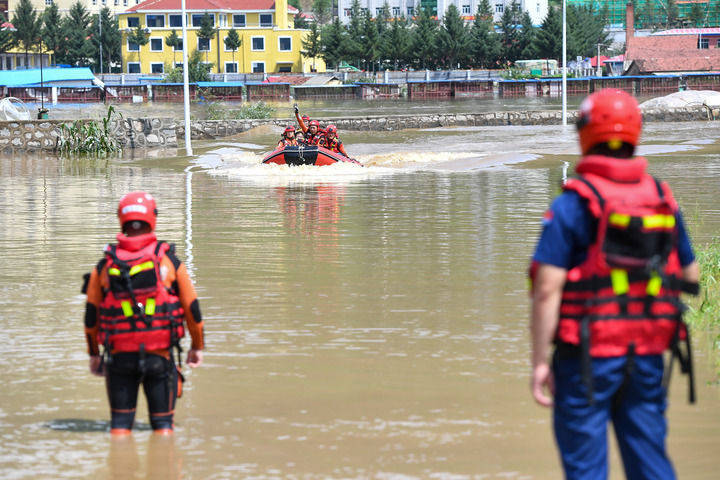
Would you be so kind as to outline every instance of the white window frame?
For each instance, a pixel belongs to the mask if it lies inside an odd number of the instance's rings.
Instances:
[[[251,40],[250,44],[251,48],[251,51],[255,52],[256,51],[265,51],[265,36],[251,36]],[[254,44],[254,39],[255,39],[258,38],[262,39],[263,43],[263,48],[261,49],[255,49]]]
[[[268,27],[272,27],[274,24],[274,18],[272,13],[260,13],[258,17],[259,26],[267,28]],[[269,15],[270,17],[270,22],[263,25],[262,18],[263,15]]]
[[[218,26],[219,28],[223,28],[227,27],[227,14],[223,13],[219,13],[221,14],[218,14]]]
[[[138,44],[134,44],[139,48],[135,49],[131,49],[130,46],[130,41],[129,37],[126,41],[126,47],[128,52],[139,52],[141,48],[142,47]]]
[[[164,37],[150,37],[148,43],[150,47],[150,51],[153,52],[163,52],[164,50]],[[152,46],[152,41],[154,40],[160,40],[160,44],[161,46],[160,50],[154,50]]]
[[[412,16],[415,15],[415,7],[411,6],[409,6],[408,8],[407,6],[406,12],[408,16]]]
[[[232,62],[225,62],[224,67],[224,72],[227,73],[238,73],[239,71],[239,62],[234,62],[230,61]],[[235,71],[233,72],[228,72],[227,70],[227,66],[229,65],[234,65],[235,67]]]
[[[263,61],[254,61],[252,62],[251,63],[251,69],[252,73],[256,73],[255,70],[255,66],[258,65],[262,65],[263,69],[262,72],[256,72],[259,73],[267,73],[265,66],[265,62]]]
[[[123,6],[128,6],[128,0],[123,0]]]
[[[292,37],[290,36],[279,36],[278,39],[278,51],[281,52],[292,52]],[[280,40],[282,39],[289,39],[290,41],[290,48],[287,50],[282,50],[281,47]]]
[[[471,6],[469,5],[462,5],[462,14],[469,15],[471,12]]]
[[[392,16],[396,18],[400,16],[400,7],[392,7]]]
[[[196,47],[199,52],[211,52],[212,50],[212,43],[211,39],[202,39],[199,37],[197,37],[197,43]],[[203,40],[207,40],[208,44],[208,49],[206,50],[200,48],[200,41]]]
[[[275,65],[278,67],[278,73],[292,73],[292,69],[294,65],[294,63],[292,62],[279,62]],[[284,67],[288,67],[291,69],[290,70],[286,72],[282,72],[279,67],[281,66]]]
[[[129,74],[130,72],[130,65],[137,65],[139,69],[139,72],[137,73],[142,73],[141,69],[141,65],[140,62],[127,62],[126,65],[126,70]]]
[[[495,4],[495,13],[503,13],[504,11],[504,4]]]
[[[162,62],[151,62],[150,65],[150,73],[153,74],[158,74],[158,73],[162,74],[166,73],[164,71],[164,63]],[[160,65],[162,70],[161,72],[153,72],[153,66],[155,66],[156,65]]]
[[[383,9],[381,8],[376,7],[375,10],[375,16],[376,18],[379,17],[382,12]]]
[[[51,6],[53,4],[53,0],[45,0],[45,5],[47,6]]]
[[[172,29],[175,28],[182,28],[182,14],[168,14],[168,21],[167,23],[168,27],[166,27]],[[180,17],[180,25],[176,26],[172,26],[171,24],[170,17]]]
[[[164,29],[166,28],[167,22],[166,16],[163,14],[146,14],[145,21],[146,19],[146,24],[147,28],[151,28]],[[162,27],[151,27],[147,26],[147,16],[150,15],[158,17],[162,17],[163,25]]]
[[[246,14],[233,14],[233,19],[232,24],[233,28],[245,28],[247,25],[247,19]],[[243,17],[243,21],[242,25],[240,25],[235,23],[235,17],[237,16],[241,16]]]

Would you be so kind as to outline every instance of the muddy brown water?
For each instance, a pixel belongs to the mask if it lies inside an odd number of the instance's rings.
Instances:
[[[170,478],[175,479],[294,478],[490,478],[557,479],[561,476],[551,431],[550,412],[534,405],[528,390],[529,363],[525,269],[540,227],[539,219],[576,155],[574,133],[557,127],[512,127],[394,132],[375,140],[362,133],[345,135],[350,152],[371,166],[366,168],[260,167],[257,163],[278,132],[260,129],[223,142],[196,145],[199,154],[191,160],[172,150],[154,158],[130,157],[105,161],[22,156],[0,158],[0,339],[5,353],[0,357],[0,470],[2,478]],[[142,397],[138,427],[132,438],[113,442],[107,432],[108,408],[102,381],[88,373],[82,326],[84,298],[79,292],[82,275],[97,262],[102,248],[116,233],[115,203],[124,192],[136,189],[152,191],[159,200],[158,237],[175,242],[196,281],[206,324],[206,364],[187,374],[186,392],[178,404],[174,439],[152,438]],[[671,182],[698,244],[720,232],[720,147],[717,124],[650,124],[643,138],[653,173]],[[670,394],[668,446],[681,479],[717,479],[720,438],[720,399],[716,361],[711,354],[712,335],[695,335],[698,405],[687,405],[685,378],[675,373]],[[612,478],[623,478],[613,446]]]

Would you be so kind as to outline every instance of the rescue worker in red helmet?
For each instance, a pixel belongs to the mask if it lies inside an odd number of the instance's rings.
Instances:
[[[308,145],[318,145],[325,133],[323,129],[321,129],[320,124],[317,120],[310,120],[307,115],[299,116],[299,108],[296,103],[294,106],[295,115],[301,130],[305,137],[305,143]]]
[[[607,479],[607,422],[612,421],[628,479],[675,479],[675,474],[665,446],[666,432],[663,351],[670,349],[677,354],[685,341],[688,355],[679,355],[683,370],[690,367],[688,333],[681,316],[680,292],[697,293],[699,270],[683,221],[669,186],[646,173],[647,159],[634,156],[643,123],[636,99],[621,90],[605,89],[588,96],[581,105],[577,124],[582,156],[576,167],[577,177],[568,181],[543,218],[543,227],[530,268],[532,305],[531,318],[532,359],[531,390],[537,404],[554,407],[554,431],[566,479]]]
[[[297,141],[295,137],[295,127],[290,125],[286,127],[284,131],[280,140],[277,145],[277,149],[281,149],[287,146],[296,146],[298,145]]]
[[[340,153],[346,157],[349,157],[347,153],[344,148],[342,141],[338,138],[337,133],[337,127],[331,124],[326,127],[325,131],[325,135],[320,139],[319,145],[330,150],[334,152]]]
[[[139,385],[143,385],[148,404],[151,425],[155,433],[172,434],[175,402],[180,395],[182,386],[180,341],[187,326],[191,337],[191,348],[187,356],[187,364],[194,369],[202,364],[204,343],[202,318],[195,289],[185,266],[175,254],[174,245],[157,240],[155,233],[157,210],[155,199],[146,192],[131,192],[121,198],[117,211],[122,231],[117,236],[117,244],[106,245],[103,257],[94,269],[86,275],[83,290],[87,295],[85,319],[85,331],[90,359],[90,372],[105,377],[111,411],[111,434],[116,435],[129,434],[133,428]]]

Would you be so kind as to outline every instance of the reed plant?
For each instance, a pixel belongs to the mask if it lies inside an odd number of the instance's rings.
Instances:
[[[59,129],[56,150],[60,155],[71,156],[75,155],[106,156],[119,153],[123,150],[117,139],[109,129],[114,115],[122,116],[114,110],[114,106],[109,106],[106,116],[102,118],[100,123],[93,120],[87,121],[77,120],[71,124],[60,124]]]

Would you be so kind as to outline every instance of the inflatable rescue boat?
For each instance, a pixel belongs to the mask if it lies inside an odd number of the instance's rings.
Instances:
[[[341,154],[319,146],[302,146],[287,146],[281,149],[278,149],[266,155],[262,162],[264,164],[268,164],[272,163],[280,165],[288,165],[293,166],[306,165],[325,166],[340,163],[349,163],[362,166],[362,164],[354,159],[346,157]]]

